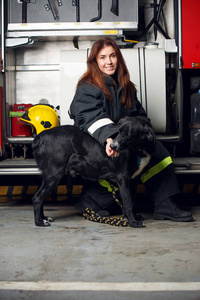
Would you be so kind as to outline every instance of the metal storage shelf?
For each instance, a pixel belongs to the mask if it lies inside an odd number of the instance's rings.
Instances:
[[[8,24],[8,30],[6,36],[6,47],[14,47],[20,45],[27,44],[31,44],[34,39],[46,40],[50,41],[69,40],[73,39],[75,37],[86,37],[86,38],[94,36],[106,36],[104,35],[123,37],[123,30],[116,28],[120,25],[112,24],[107,30],[107,24],[102,23],[97,25],[95,29],[91,29],[91,23],[84,24],[84,26],[78,24],[80,23],[50,23],[46,24],[42,23],[38,24],[39,23],[28,23],[26,24]]]
[[[122,28],[125,29],[137,30],[137,22],[103,22],[92,24],[88,22],[78,23],[29,23],[23,24],[19,23],[15,24],[8,24],[8,30],[6,36],[8,38],[43,38],[47,37],[51,38],[55,37],[56,38],[66,38],[77,36],[99,36],[106,35],[123,36],[123,32]]]
[[[58,23],[9,23],[8,26],[8,32],[35,31],[55,31],[66,30],[64,31],[79,30],[81,31],[86,30],[97,30],[101,29],[106,30],[137,30],[138,24],[137,22],[97,22],[93,23],[89,22],[62,22]]]

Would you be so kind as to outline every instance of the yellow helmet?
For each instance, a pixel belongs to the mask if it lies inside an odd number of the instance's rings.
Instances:
[[[53,127],[59,126],[59,121],[58,116],[56,112],[51,106],[43,104],[40,104],[33,106],[26,111],[22,116],[20,119],[21,120],[28,123],[32,126],[32,131],[36,130],[35,131],[38,135],[41,131],[49,129]]]

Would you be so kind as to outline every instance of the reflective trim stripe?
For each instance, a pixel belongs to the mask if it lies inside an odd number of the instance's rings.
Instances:
[[[114,124],[114,122],[108,118],[105,118],[98,120],[91,125],[88,129],[88,131],[92,136],[94,132],[98,129],[106,125],[110,124]]]
[[[162,171],[164,169],[169,165],[173,163],[172,158],[169,156],[167,157],[151,168],[145,173],[141,176],[141,180],[143,184],[144,183],[155,175]]]
[[[109,182],[103,179],[99,179],[98,182],[100,185],[108,189],[109,192],[112,192],[112,188]],[[113,186],[115,191],[119,190],[118,189],[117,187]]]

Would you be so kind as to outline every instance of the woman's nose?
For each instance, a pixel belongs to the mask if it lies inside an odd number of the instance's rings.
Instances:
[[[110,57],[107,58],[107,63],[110,64],[112,63],[112,61]]]

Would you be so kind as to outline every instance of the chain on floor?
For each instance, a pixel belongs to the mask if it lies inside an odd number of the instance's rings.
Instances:
[[[84,218],[91,221],[96,222],[107,224],[114,226],[125,227],[130,226],[128,221],[127,220],[124,216],[120,217],[102,217],[100,216],[90,208],[86,208],[84,212],[83,213]],[[122,208],[122,205],[117,197],[116,198],[116,193],[114,189],[114,186],[111,184],[112,191],[112,195],[115,200],[120,207]]]

